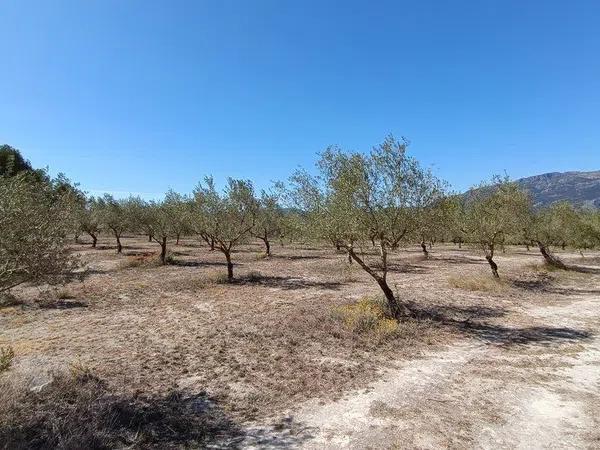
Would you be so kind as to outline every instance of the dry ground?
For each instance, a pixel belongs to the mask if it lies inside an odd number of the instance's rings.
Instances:
[[[5,375],[41,389],[57,372],[69,367],[85,367],[104,381],[114,396],[158,398],[199,399],[224,416],[231,431],[215,438],[214,446],[340,448],[599,448],[600,386],[600,258],[596,255],[561,254],[571,264],[586,268],[585,272],[557,272],[541,269],[539,253],[511,247],[497,259],[504,282],[490,284],[488,264],[474,251],[450,246],[436,246],[426,261],[415,246],[394,254],[390,280],[401,297],[413,301],[421,310],[421,320],[404,322],[393,337],[352,333],[336,316],[335,310],[366,295],[379,296],[377,285],[357,267],[348,267],[345,257],[326,248],[275,245],[273,258],[261,258],[259,245],[245,245],[234,256],[237,283],[220,284],[225,258],[190,239],[172,247],[173,264],[162,267],[135,264],[159,247],[140,238],[125,238],[124,255],[116,255],[108,237],[95,250],[86,245],[73,246],[88,268],[86,275],[57,292],[28,286],[17,294],[24,303],[0,308],[0,345],[12,345],[16,354],[13,368]]]

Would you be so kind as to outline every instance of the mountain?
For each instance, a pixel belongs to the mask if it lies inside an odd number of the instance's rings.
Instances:
[[[600,208],[600,171],[594,171],[590,172],[563,172],[565,173],[554,172],[520,179],[516,181],[521,187],[531,193],[535,206],[546,206],[555,202],[564,200],[568,201],[574,205]]]

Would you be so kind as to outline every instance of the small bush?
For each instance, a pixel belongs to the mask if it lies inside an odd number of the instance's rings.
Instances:
[[[10,347],[0,348],[0,373],[7,371],[11,366],[15,355],[14,350]]]
[[[390,337],[394,335],[398,332],[398,323],[396,320],[389,318],[388,312],[385,304],[381,300],[365,297],[360,300],[356,303],[343,306],[336,309],[335,316],[340,320],[354,333],[372,333],[382,337]]]
[[[502,280],[498,280],[490,275],[488,276],[452,276],[448,278],[449,284],[453,287],[471,291],[475,291],[497,293],[505,292],[509,287],[507,283]]]

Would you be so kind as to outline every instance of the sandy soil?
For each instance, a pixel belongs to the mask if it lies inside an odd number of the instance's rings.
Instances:
[[[454,287],[451,279],[490,277],[485,261],[475,251],[448,246],[436,246],[426,261],[415,247],[394,254],[390,279],[398,293],[421,307],[423,320],[405,323],[396,337],[384,340],[349,332],[332,312],[366,295],[378,295],[377,287],[358,267],[348,267],[344,256],[327,249],[308,246],[275,247],[272,259],[259,258],[259,245],[246,245],[235,254],[237,284],[219,284],[218,275],[224,272],[223,257],[188,239],[172,250],[176,264],[163,267],[134,266],[131,261],[157,251],[156,245],[135,237],[126,240],[125,255],[115,255],[107,237],[95,251],[82,244],[74,247],[88,267],[87,275],[58,292],[30,286],[18,293],[24,304],[0,308],[0,345],[12,345],[17,355],[11,376],[25,378],[33,388],[48,382],[54,372],[74,364],[85,365],[109,383],[114,392],[163,395],[175,389],[187,395],[204,394],[210,403],[221,409],[241,430],[235,438],[215,445],[259,448],[600,448],[600,342],[597,336],[600,326],[600,266],[598,257],[562,253],[567,262],[587,267],[587,272],[547,272],[537,267],[541,258],[535,253],[512,247],[497,258],[504,281],[498,289],[481,291]]]

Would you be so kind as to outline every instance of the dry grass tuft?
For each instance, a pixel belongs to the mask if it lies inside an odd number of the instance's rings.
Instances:
[[[364,297],[356,303],[342,306],[338,308],[334,311],[334,316],[343,322],[345,326],[355,333],[361,334],[366,333],[371,333],[383,338],[395,336],[399,330],[399,323],[395,320],[388,317],[386,305],[382,301],[374,298]]]
[[[14,350],[10,347],[4,347],[0,349],[0,373],[7,371],[11,366],[15,355]]]
[[[491,276],[474,275],[472,276],[452,276],[448,278],[449,284],[453,287],[471,291],[487,292],[492,293],[501,293],[506,292],[509,288],[509,284],[501,279],[497,279]]]

